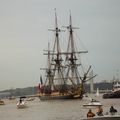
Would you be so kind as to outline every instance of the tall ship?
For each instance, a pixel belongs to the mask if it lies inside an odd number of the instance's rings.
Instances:
[[[73,33],[74,33],[74,29],[78,29],[77,28],[72,26],[72,21],[71,12],[70,15],[69,25],[65,27],[69,33],[66,47],[66,51],[61,48],[66,44],[62,45],[61,46],[61,41],[59,36],[60,32],[65,31],[58,28],[57,15],[55,10],[55,29],[49,30],[53,31],[55,36],[53,46],[51,50],[50,47],[50,43],[48,43],[48,49],[44,55],[47,55],[47,68],[41,68],[41,70],[45,70],[45,79],[43,80],[42,76],[40,79],[40,88],[39,86],[40,92],[40,98],[41,100],[60,99],[74,99],[78,98],[82,99],[84,94],[85,94],[85,82],[91,79],[97,75],[91,76],[89,76],[89,74],[91,70],[91,66],[87,67],[86,71],[85,71],[81,61],[81,54],[87,53],[89,51],[78,50],[78,48],[76,48],[76,41],[75,41]]]

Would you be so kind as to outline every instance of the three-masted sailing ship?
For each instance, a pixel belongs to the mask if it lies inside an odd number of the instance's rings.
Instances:
[[[78,51],[75,47],[75,42],[73,32],[74,28],[75,30],[76,28],[72,26],[72,22],[71,13],[70,16],[70,21],[68,26],[66,26],[67,29],[69,33],[68,44],[66,47],[67,49],[66,51],[62,51],[61,48],[60,43],[59,34],[62,30],[58,28],[57,18],[56,11],[55,14],[55,28],[56,29],[52,30],[55,34],[55,38],[52,51],[51,49],[50,51],[50,44],[48,44],[48,48],[47,53],[44,54],[48,56],[48,67],[46,68],[40,68],[46,71],[46,78],[44,81],[44,85],[43,83],[42,76],[41,78],[40,97],[41,100],[58,99],[69,99],[82,98],[85,92],[85,88],[84,85],[86,81],[91,79],[92,78],[88,77],[89,71],[90,73],[91,66],[89,67],[88,68],[86,72],[83,69],[83,73],[80,73],[81,70],[82,72],[83,67],[80,60],[80,54],[89,52],[87,51]],[[92,77],[94,77],[93,75]]]

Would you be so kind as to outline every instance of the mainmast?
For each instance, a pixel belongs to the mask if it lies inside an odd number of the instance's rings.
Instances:
[[[73,29],[77,29],[77,28],[72,26],[72,19],[71,14],[70,12],[70,17],[69,26],[67,26],[67,28],[69,32],[69,38],[67,50],[66,55],[66,60],[68,64],[68,71],[66,77],[67,75],[73,84],[74,82],[74,85],[79,85],[80,83],[80,79],[82,79],[78,71],[78,66],[80,66],[80,62],[79,64],[77,63],[78,57],[77,59],[77,54],[83,53],[87,53],[87,51],[80,51],[80,52],[75,49],[75,43],[73,33]]]

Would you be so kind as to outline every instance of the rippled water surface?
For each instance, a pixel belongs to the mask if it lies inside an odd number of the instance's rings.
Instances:
[[[84,108],[82,105],[85,103],[89,102],[89,97],[91,98],[91,97],[96,99],[97,100],[101,101],[101,102],[103,105],[104,112],[105,114],[108,110],[109,112],[109,108],[112,104],[118,111],[118,114],[120,114],[120,99],[102,99],[102,96],[98,97],[96,97],[89,95],[90,96],[82,100],[78,100],[80,99],[74,100],[63,100],[45,101],[41,101],[37,98],[33,101],[28,101],[27,103],[28,107],[24,109],[17,109],[16,105],[17,101],[18,100],[5,100],[5,105],[2,106],[1,104],[0,109],[0,120],[79,120],[84,117],[85,117],[87,112],[88,112],[88,109]],[[93,110],[96,114],[96,108],[95,108]]]

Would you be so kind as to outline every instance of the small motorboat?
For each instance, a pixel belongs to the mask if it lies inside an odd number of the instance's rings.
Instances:
[[[13,96],[9,97],[9,100],[15,100],[15,98],[16,97]]]
[[[21,101],[17,102],[17,108],[22,109],[23,108],[27,108],[27,106],[26,101],[22,101],[20,102]]]
[[[0,100],[0,105],[5,105],[5,104],[3,100]]]
[[[81,120],[120,120],[120,115],[106,115],[102,116],[96,116],[92,118],[87,118]]]
[[[94,99],[92,99],[91,102],[87,103],[88,104],[83,104],[84,107],[95,106],[95,107],[102,106],[102,104],[100,103],[101,102]]]
[[[21,97],[20,97],[19,101],[17,103],[17,108],[23,109],[21,108],[27,108],[27,105],[25,99],[27,97],[23,96]]]

